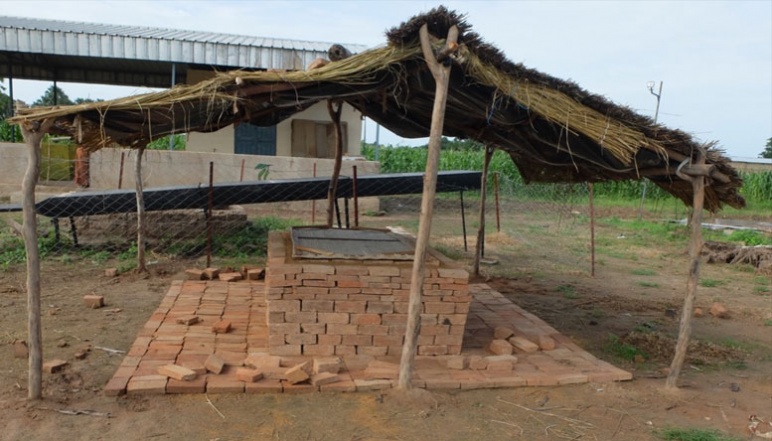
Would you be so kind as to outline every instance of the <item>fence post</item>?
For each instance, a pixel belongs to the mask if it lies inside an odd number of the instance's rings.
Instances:
[[[211,267],[212,253],[213,220],[213,162],[211,160],[209,166],[209,179],[207,213],[206,219],[207,223],[207,268]]]
[[[499,172],[495,172],[493,176],[494,178],[494,192],[495,200],[496,220],[497,232],[501,232],[500,223],[500,214],[499,191]]]
[[[592,182],[588,182],[589,196],[590,222],[591,244],[591,277],[595,277],[595,222],[594,199],[594,187]]]
[[[353,171],[353,178],[352,189],[353,193],[354,213],[354,227],[357,228],[359,227],[359,215],[358,204],[357,185],[358,179],[357,170],[357,166],[355,165],[352,167]]]
[[[312,220],[311,224],[314,225],[315,223],[316,204],[316,200],[312,200]],[[314,162],[313,167],[313,177],[315,178],[317,175],[317,164],[318,163]]]
[[[118,189],[122,189],[123,176],[124,168],[125,156],[125,152],[121,152],[120,167],[119,172],[118,185]]]
[[[142,146],[138,151],[135,163],[135,181],[137,212],[137,271],[142,272],[146,271],[145,247],[145,209],[143,189],[142,168],[142,157],[145,149]]]

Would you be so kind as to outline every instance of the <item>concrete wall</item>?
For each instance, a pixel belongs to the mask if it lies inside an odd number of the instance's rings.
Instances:
[[[224,153],[234,153],[234,126],[228,126],[218,131],[210,133],[190,133],[188,137],[187,150],[195,152]],[[314,105],[277,125],[276,156],[291,156],[292,128],[292,119],[300,119],[321,122],[331,122],[325,102]],[[346,153],[350,156],[360,156],[360,141],[362,137],[362,117],[361,113],[349,105],[344,103],[341,120],[346,123],[348,144]],[[214,74],[208,71],[194,70],[188,70],[188,82],[192,84],[211,78]]]
[[[316,163],[316,177],[327,177],[331,175],[334,159],[324,159],[300,158],[177,151],[158,150],[146,151],[143,166],[143,178],[146,188],[180,185],[208,185],[209,163],[214,162],[214,182],[240,182],[243,160],[244,180],[256,180],[258,171],[254,168],[258,164],[270,164],[268,180],[277,180],[309,177],[313,176]],[[91,189],[117,189],[120,173],[121,154],[124,156],[124,164],[122,189],[134,189],[134,163],[137,152],[132,150],[105,148],[92,154],[90,167]],[[343,160],[341,175],[352,176],[352,165],[357,165],[359,175],[379,174],[379,163],[371,161],[353,160]]]

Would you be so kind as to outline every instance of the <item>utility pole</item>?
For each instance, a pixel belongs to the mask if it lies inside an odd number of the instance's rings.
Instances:
[[[652,95],[656,97],[657,102],[655,110],[654,121],[657,124],[661,97],[663,84],[663,81],[660,81],[658,91],[656,94],[654,91],[654,87],[656,83],[654,81],[650,81],[647,83],[647,87]],[[647,192],[648,180],[644,180],[641,199],[638,218],[640,220],[642,219],[644,204]]]

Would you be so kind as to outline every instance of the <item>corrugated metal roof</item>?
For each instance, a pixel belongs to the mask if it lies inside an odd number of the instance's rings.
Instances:
[[[303,69],[317,57],[325,56],[331,43],[234,35],[230,34],[145,27],[73,22],[16,17],[0,16],[0,51],[84,57],[116,58],[162,62],[183,63],[236,68],[285,69]],[[353,52],[359,52],[367,48],[361,45],[345,45]]]

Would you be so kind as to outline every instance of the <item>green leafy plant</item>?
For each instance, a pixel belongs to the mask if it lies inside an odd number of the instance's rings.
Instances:
[[[577,299],[580,297],[576,291],[575,287],[571,285],[559,285],[556,290],[563,295],[563,297],[570,300]]]
[[[618,358],[629,361],[635,360],[636,356],[647,358],[646,354],[635,346],[622,342],[616,335],[610,334],[607,342],[604,346],[604,351],[609,354]]]
[[[653,270],[645,268],[637,268],[639,269],[634,269],[631,274],[642,276],[653,276],[657,273]]]
[[[669,428],[662,431],[660,437],[666,441],[740,441],[740,438],[731,437],[724,435],[719,432],[711,430],[693,429]]]
[[[655,288],[659,287],[659,284],[655,282],[645,281],[639,281],[635,283],[639,286],[647,288]]]

